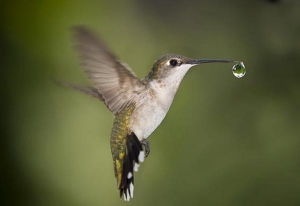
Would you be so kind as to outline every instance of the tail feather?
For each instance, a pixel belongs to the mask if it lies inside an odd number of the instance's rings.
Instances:
[[[140,142],[134,133],[132,132],[131,134],[127,136],[126,145],[126,150],[124,158],[123,165],[121,180],[119,187],[120,193],[120,195],[121,199],[123,195],[123,197],[125,201],[129,201],[133,197],[134,183],[134,171],[138,171],[137,170],[139,166],[139,163],[144,161],[144,152],[142,146]]]

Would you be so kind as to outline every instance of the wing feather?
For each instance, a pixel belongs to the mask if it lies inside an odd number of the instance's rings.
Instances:
[[[139,79],[135,75],[126,65],[119,62],[114,55],[105,45],[101,40],[96,38],[89,30],[82,26],[74,27],[75,48],[78,52],[81,59],[81,64],[83,67],[85,72],[95,88],[102,96],[107,107],[115,114],[128,105],[134,98],[134,97],[145,89],[145,84]]]

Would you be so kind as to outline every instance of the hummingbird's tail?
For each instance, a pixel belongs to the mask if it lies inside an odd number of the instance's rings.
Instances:
[[[123,196],[125,201],[129,201],[133,196],[134,182],[134,178],[133,171],[137,172],[139,167],[140,162],[144,161],[145,154],[143,150],[142,146],[140,142],[134,133],[132,132],[131,134],[127,136],[126,141],[126,150],[124,158],[123,165],[122,175],[119,187],[120,193],[120,197],[122,197]]]
[[[59,85],[66,87],[71,88],[84,93],[93,97],[100,99],[101,101],[105,101],[104,100],[102,96],[97,90],[98,89],[92,88],[94,87],[81,86],[71,83],[55,79],[52,80]]]
[[[134,183],[134,172],[138,171],[139,164],[144,161],[145,155],[141,143],[133,132],[124,138],[118,139],[118,143],[123,142],[121,147],[121,145],[117,146],[114,142],[112,145],[113,146],[112,151],[114,161],[115,173],[116,179],[117,177],[118,188],[120,192],[120,198],[124,198],[125,201],[129,201],[133,197]],[[116,146],[119,148],[117,150]]]

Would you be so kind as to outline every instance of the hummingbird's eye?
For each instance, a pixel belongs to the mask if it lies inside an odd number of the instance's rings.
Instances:
[[[170,65],[174,67],[178,65],[178,61],[176,59],[172,59],[169,61]]]

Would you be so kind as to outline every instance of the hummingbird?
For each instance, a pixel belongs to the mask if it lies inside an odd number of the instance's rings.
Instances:
[[[83,69],[93,86],[79,86],[73,83],[59,82],[61,84],[79,91],[96,98],[103,102],[106,106],[114,115],[114,120],[110,135],[110,145],[113,162],[114,173],[117,181],[117,187],[120,193],[120,197],[127,201],[133,198],[134,186],[134,172],[138,171],[139,166],[150,153],[150,144],[147,138],[160,124],[166,115],[172,103],[178,88],[183,78],[191,67],[205,63],[228,63],[236,61],[217,59],[193,59],[177,54],[167,54],[162,56],[155,61],[150,71],[146,77],[139,79],[129,67],[128,65],[119,61],[115,55],[110,51],[103,41],[87,28],[83,26],[72,27],[73,31],[74,46],[79,56]]]

